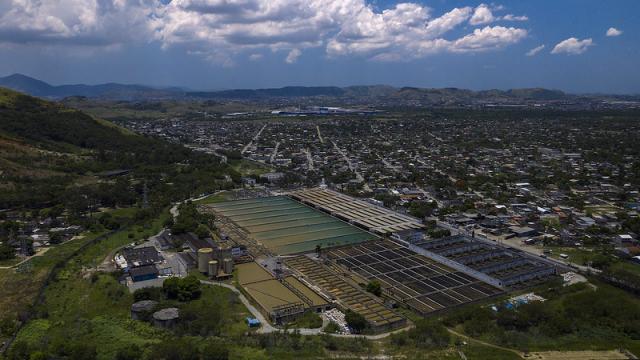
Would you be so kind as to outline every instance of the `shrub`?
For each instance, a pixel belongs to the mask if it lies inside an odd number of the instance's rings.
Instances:
[[[358,333],[362,332],[368,325],[366,319],[361,314],[354,312],[348,309],[345,314],[345,320],[347,324],[352,330],[353,332]]]

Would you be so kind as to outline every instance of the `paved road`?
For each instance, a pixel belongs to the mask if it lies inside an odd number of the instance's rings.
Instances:
[[[194,197],[180,202],[176,202],[170,209],[169,211],[171,215],[172,215],[174,219],[179,215],[179,211],[178,208],[182,203],[190,201],[198,201],[206,198],[210,196],[214,196],[225,191],[218,191],[211,194],[204,195],[199,197]]]
[[[280,141],[277,141],[273,151],[270,157],[270,163],[272,163],[273,164],[278,153],[278,150],[281,143]]]
[[[311,171],[315,170],[314,169],[314,164],[313,159],[311,153],[308,148],[306,148],[302,151],[306,154],[308,165],[308,169]]]
[[[322,136],[321,135],[320,129],[318,125],[316,126],[317,132],[317,134],[319,139],[322,144],[324,144],[324,140]]]
[[[348,167],[356,176],[357,180],[363,183],[363,187],[365,191],[370,192],[371,192],[371,189],[360,172],[357,171],[357,170],[345,152],[343,152],[333,140],[329,140],[331,141],[333,145],[335,150],[342,156],[344,161],[346,162]]]
[[[242,149],[241,154],[243,154],[250,148],[253,143],[253,142],[258,140],[260,136],[263,131],[267,126],[267,124],[265,124],[252,139],[246,146]]]

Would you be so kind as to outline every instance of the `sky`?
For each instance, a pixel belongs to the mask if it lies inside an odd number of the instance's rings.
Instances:
[[[432,88],[449,87],[476,89],[543,87],[577,93],[607,93],[640,94],[640,0],[598,0],[465,1],[449,0],[397,1],[369,0],[0,0],[0,76],[21,73],[58,85],[79,83],[92,84],[112,82],[158,86],[178,86],[193,89],[267,88],[293,85],[314,86],[340,86],[381,84]]]

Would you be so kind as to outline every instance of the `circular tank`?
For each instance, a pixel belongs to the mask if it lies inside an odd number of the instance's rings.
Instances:
[[[212,277],[214,277],[217,275],[218,271],[218,261],[214,260],[212,260],[208,262],[208,275]]]
[[[218,249],[218,259],[224,261],[224,259],[233,257],[232,256],[232,248],[228,246],[224,245]]]
[[[232,274],[233,272],[233,260],[230,258],[225,258],[223,261],[223,271],[227,274]]]
[[[213,249],[211,248],[202,248],[198,250],[198,268],[199,272],[203,273],[207,273],[208,271],[208,265],[209,261],[214,260],[212,259],[213,253]]]

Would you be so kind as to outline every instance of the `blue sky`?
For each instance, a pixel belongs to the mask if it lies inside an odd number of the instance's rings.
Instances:
[[[544,87],[576,92],[640,93],[640,1],[552,0],[490,2],[437,0],[425,1],[307,0],[49,0],[6,0],[0,6],[0,76],[18,72],[39,78],[54,84],[115,82],[208,89],[276,87],[290,85],[336,85],[387,84],[396,86],[455,87],[476,89],[534,87]],[[540,48],[535,54],[526,55],[534,48]]]

